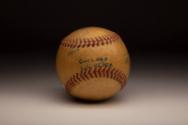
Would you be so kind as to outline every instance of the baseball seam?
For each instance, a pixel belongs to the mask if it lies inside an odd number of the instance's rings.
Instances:
[[[66,87],[67,90],[70,90],[76,85],[83,81],[84,81],[94,78],[107,78],[112,79],[118,82],[121,86],[122,89],[124,87],[126,83],[127,77],[124,73],[117,69],[109,67],[95,67],[93,68],[88,68],[83,71],[82,71],[79,73],[74,74],[67,82],[65,87]]]
[[[72,39],[66,38],[64,39],[61,45],[64,47],[69,48],[79,48],[94,47],[106,45],[111,44],[118,39],[120,39],[119,35],[115,34],[117,33],[111,33],[113,34],[98,36],[90,38],[76,38]]]

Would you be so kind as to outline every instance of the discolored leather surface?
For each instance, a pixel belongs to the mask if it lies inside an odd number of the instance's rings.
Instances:
[[[76,97],[89,100],[100,100],[108,98],[116,94],[120,89],[124,87],[129,74],[130,64],[129,57],[127,49],[119,35],[109,30],[103,28],[95,27],[87,27],[75,31],[63,39],[58,51],[57,56],[57,70],[61,81],[70,94]]]

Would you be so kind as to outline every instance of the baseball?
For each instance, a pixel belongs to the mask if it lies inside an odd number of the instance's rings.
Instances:
[[[118,34],[107,29],[98,27],[85,27],[87,28],[82,28],[75,31],[71,33],[66,37],[62,40],[61,44],[58,49],[57,58],[56,62],[57,70],[60,80],[69,94],[77,98],[88,100],[92,100],[94,101],[107,99],[113,96],[119,92],[126,84],[127,79],[129,74],[130,66],[130,61],[128,51],[122,40]]]

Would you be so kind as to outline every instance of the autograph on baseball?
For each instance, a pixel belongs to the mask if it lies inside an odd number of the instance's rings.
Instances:
[[[81,59],[77,62],[79,63],[81,67],[81,71],[86,70],[84,69],[95,67],[93,68],[102,67],[108,67],[108,68],[112,67],[112,63],[110,63],[108,58],[106,57],[99,57],[95,58],[91,58],[85,59]]]

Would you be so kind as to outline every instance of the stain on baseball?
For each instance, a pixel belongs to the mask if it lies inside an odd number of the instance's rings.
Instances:
[[[62,41],[57,54],[57,59],[56,61],[58,74],[61,81],[65,88],[69,93],[71,95],[75,97],[87,100],[103,100],[109,98],[113,96],[121,90],[126,84],[127,79],[129,74],[130,66],[130,62],[129,55],[127,49],[122,40],[118,34],[104,28],[96,27],[85,27],[87,28],[82,28],[75,31],[71,33],[66,37]]]

